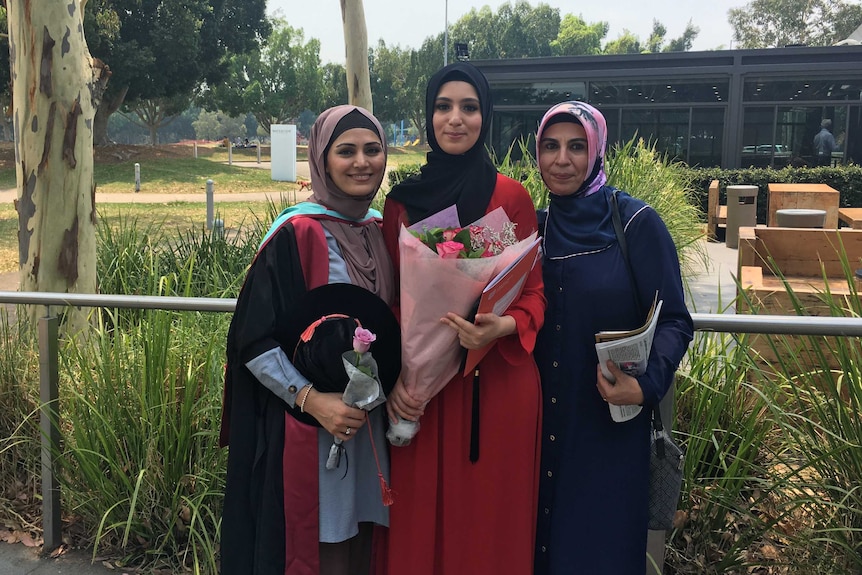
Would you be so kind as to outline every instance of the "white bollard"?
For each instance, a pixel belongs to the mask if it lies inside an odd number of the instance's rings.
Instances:
[[[194,142],[194,158],[197,159],[198,159],[198,147],[196,139]]]
[[[206,182],[206,227],[209,231],[213,228],[214,208],[214,183],[212,179],[208,179]]]
[[[232,151],[233,145],[229,140],[228,143],[228,161],[229,165],[232,165]]]
[[[140,164],[135,162],[134,166],[135,174],[135,192],[140,192],[141,186]]]
[[[260,140],[258,140],[256,148],[257,154],[257,164],[261,164],[261,147]]]

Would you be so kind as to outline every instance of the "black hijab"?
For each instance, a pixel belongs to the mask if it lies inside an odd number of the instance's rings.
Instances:
[[[426,91],[426,136],[431,149],[419,174],[411,177],[394,187],[388,196],[405,206],[410,221],[414,223],[456,204],[461,225],[467,225],[484,216],[496,183],[497,171],[485,147],[485,139],[491,126],[492,102],[490,87],[484,75],[473,65],[463,62],[456,62],[441,69],[430,79]],[[478,140],[472,148],[462,155],[450,155],[441,149],[434,134],[433,119],[436,98],[443,84],[452,81],[463,81],[473,85],[478,95],[482,118],[482,125]]]

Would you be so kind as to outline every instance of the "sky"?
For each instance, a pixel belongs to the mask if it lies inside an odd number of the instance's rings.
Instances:
[[[543,3],[559,9],[561,18],[568,14],[580,15],[587,23],[606,21],[610,26],[605,41],[616,39],[626,28],[642,40],[647,39],[652,29],[653,20],[658,19],[667,29],[666,39],[676,38],[682,35],[689,20],[701,30],[693,44],[693,50],[709,50],[719,48],[732,48],[732,31],[727,18],[728,9],[746,6],[748,0],[607,0],[603,2],[577,2],[573,0],[543,0]],[[369,46],[375,46],[380,38],[392,46],[397,45],[403,48],[419,48],[426,37],[443,32],[448,13],[448,21],[451,25],[470,10],[490,6],[494,14],[505,1],[498,0],[363,0],[365,12]],[[306,39],[317,38],[321,44],[320,56],[322,62],[344,63],[344,44],[339,0],[268,0],[268,13],[272,15],[279,12],[293,28],[302,28]],[[540,0],[528,0],[532,6],[537,6]]]

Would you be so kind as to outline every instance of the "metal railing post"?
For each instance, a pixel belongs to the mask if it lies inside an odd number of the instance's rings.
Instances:
[[[206,181],[206,229],[210,230],[213,228],[214,210],[214,182],[211,178]]]
[[[50,315],[50,307],[46,316],[39,319],[38,328],[40,374],[40,414],[41,448],[42,503],[43,549],[49,553],[62,544],[60,488],[55,473],[55,451],[60,443],[59,421],[58,372],[59,357],[58,330],[58,317]]]

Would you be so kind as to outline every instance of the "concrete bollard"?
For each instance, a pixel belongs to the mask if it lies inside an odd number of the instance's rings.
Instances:
[[[232,151],[233,147],[232,142],[231,144],[229,140],[228,142],[228,161],[229,165],[232,165],[233,157]]]
[[[261,164],[261,146],[260,141],[259,139],[256,147],[257,157],[257,164]]]
[[[206,182],[206,227],[209,231],[213,228],[214,208],[214,183],[212,179],[208,179]]]
[[[135,186],[135,192],[140,192],[141,186],[141,179],[140,166],[139,162],[134,164]]]
[[[194,142],[194,158],[197,159],[198,159],[198,147],[196,139]]]

